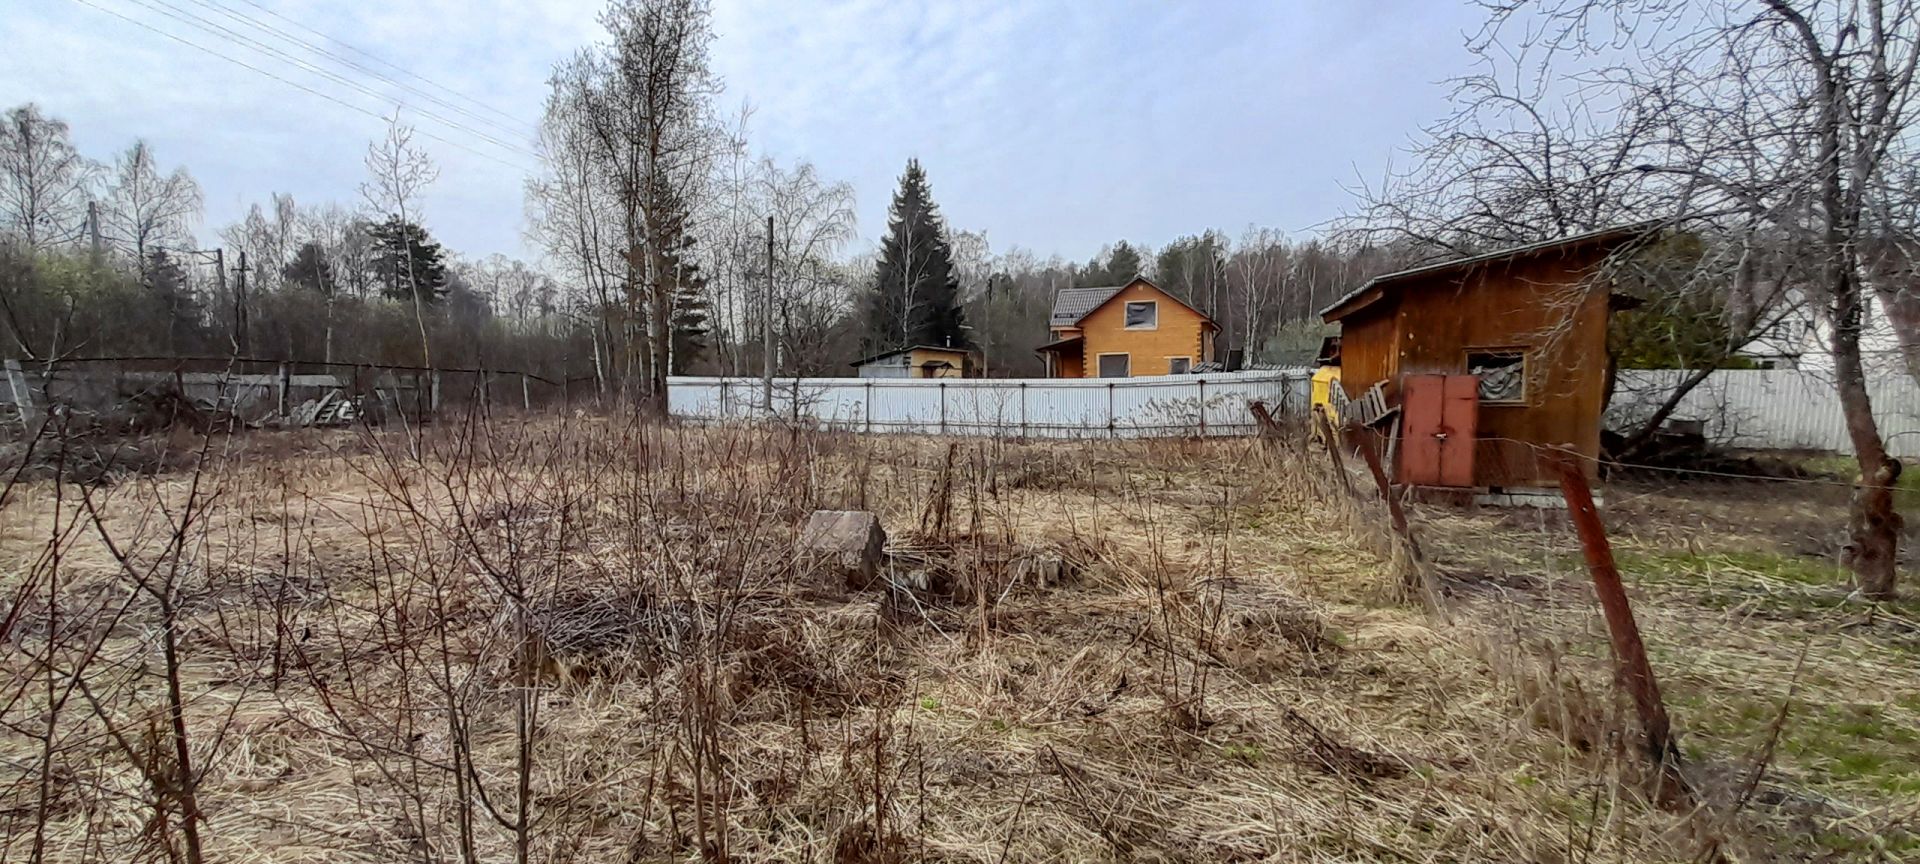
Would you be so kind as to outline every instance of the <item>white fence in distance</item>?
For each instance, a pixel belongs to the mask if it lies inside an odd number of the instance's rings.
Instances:
[[[1112,379],[774,379],[773,411],[783,417],[799,416],[830,427],[856,431],[1063,438],[1118,437],[1225,436],[1251,434],[1256,428],[1246,404],[1261,400],[1282,416],[1304,416],[1309,402],[1310,369]],[[1683,400],[1673,419],[1702,421],[1709,440],[1722,445],[1756,449],[1800,449],[1853,452],[1830,376],[1807,370],[1723,370],[1713,374]],[[671,377],[669,410],[677,416],[700,420],[754,419],[767,416],[762,380],[755,378]],[[1906,375],[1874,378],[1869,388],[1882,432],[1895,456],[1920,459],[1920,388]],[[1610,428],[1621,429],[1648,415],[1687,374],[1684,370],[1622,370],[1606,417]]]
[[[778,416],[806,418],[829,427],[854,431],[1055,438],[1217,436],[1248,435],[1257,429],[1247,404],[1262,401],[1277,415],[1305,416],[1309,400],[1311,372],[1303,369],[1117,379],[774,379],[771,411]],[[674,377],[669,380],[669,412],[688,419],[711,420],[764,418],[768,413],[764,383],[758,378]]]
[[[1727,446],[1756,449],[1801,449],[1831,451],[1851,455],[1853,450],[1830,372],[1777,369],[1773,370],[1723,370],[1713,373],[1683,399],[1672,418],[1702,421],[1707,440]],[[1909,375],[1891,374],[1871,378],[1868,390],[1881,433],[1896,458],[1920,458],[1920,388]],[[1636,419],[1648,417],[1689,373],[1683,370],[1621,370],[1607,415],[1609,427],[1619,429],[1633,426]]]

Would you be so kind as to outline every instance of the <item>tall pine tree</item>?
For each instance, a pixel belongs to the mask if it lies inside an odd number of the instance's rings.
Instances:
[[[316,242],[309,241],[303,244],[296,253],[294,259],[282,269],[282,278],[286,284],[304,288],[326,297],[332,297],[337,287],[332,267],[323,248]]]
[[[870,287],[865,304],[866,321],[865,352],[871,354],[919,344],[964,347],[970,345],[959,300],[959,288],[945,227],[930,194],[927,179],[916,158],[909,160],[892,203],[888,232],[883,242],[874,282]]]
[[[382,293],[391,300],[410,301],[417,288],[421,302],[431,304],[445,296],[448,278],[442,246],[432,239],[424,227],[414,222],[403,222],[396,214],[383,222],[367,226],[373,253],[371,267],[376,282],[382,286]]]

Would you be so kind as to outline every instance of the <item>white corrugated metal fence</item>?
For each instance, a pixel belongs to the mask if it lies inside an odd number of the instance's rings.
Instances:
[[[1702,421],[1708,440],[1728,446],[1759,449],[1809,449],[1851,454],[1853,450],[1830,372],[1786,369],[1782,370],[1722,370],[1713,373],[1683,399],[1673,419]],[[1881,433],[1895,457],[1920,458],[1920,389],[1909,375],[1893,374],[1871,378],[1868,389]],[[1689,374],[1684,370],[1621,370],[1607,417],[1610,427],[1618,429],[1633,426],[1635,420],[1649,416]]]
[[[771,410],[781,416],[802,416],[834,427],[859,431],[1042,437],[1138,437],[1248,434],[1256,429],[1247,403],[1261,400],[1278,414],[1304,415],[1309,398],[1309,370],[1286,370],[1114,379],[774,379]],[[677,416],[713,420],[767,416],[765,386],[758,378],[673,377],[670,381],[670,411]]]

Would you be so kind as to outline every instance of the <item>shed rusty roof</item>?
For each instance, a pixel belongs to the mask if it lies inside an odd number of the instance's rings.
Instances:
[[[1657,229],[1661,223],[1653,220],[1601,229],[1580,234],[1506,248],[1483,254],[1446,260],[1377,276],[1332,303],[1320,312],[1324,321],[1333,322],[1369,305],[1389,288],[1449,272],[1463,272],[1483,264],[1568,250],[1576,247],[1594,245],[1618,245],[1635,240]]]

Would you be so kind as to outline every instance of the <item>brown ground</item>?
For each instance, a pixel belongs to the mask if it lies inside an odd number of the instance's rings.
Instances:
[[[1257,442],[958,443],[738,429],[659,429],[578,417],[434,431],[416,444],[395,433],[275,433],[212,440],[204,468],[88,486],[21,483],[0,508],[0,577],[8,651],[0,665],[0,859],[129,860],[187,854],[191,827],[208,860],[691,860],[1281,860],[1690,860],[1715,847],[1732,860],[1911,856],[1920,778],[1920,646],[1914,606],[1871,608],[1847,600],[1830,560],[1834,507],[1825,489],[1608,488],[1619,551],[1707,809],[1673,814],[1647,804],[1625,714],[1604,673],[1605,644],[1563,515],[1415,509],[1415,522],[1453,597],[1450,625],[1397,598],[1398,558],[1372,507],[1347,501],[1314,459]],[[892,533],[894,591],[806,592],[789,552],[796,524],[815,507],[875,509]],[[177,648],[183,736],[169,722],[167,643]],[[1768,771],[1750,770],[1772,739]]]

